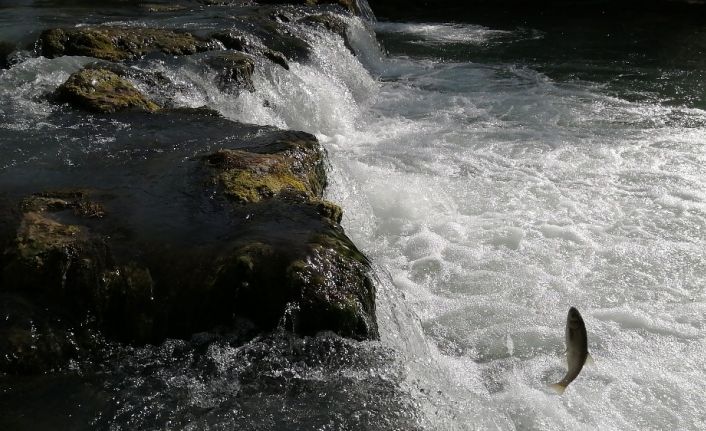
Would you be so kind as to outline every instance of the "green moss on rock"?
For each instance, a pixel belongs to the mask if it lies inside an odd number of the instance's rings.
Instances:
[[[285,191],[296,191],[305,193],[311,199],[321,197],[326,181],[323,165],[323,152],[312,135],[294,133],[265,146],[260,147],[255,151],[234,150],[224,149],[205,157],[206,163],[216,170],[217,181],[228,196],[242,203],[255,203],[274,196]]]
[[[186,55],[217,48],[214,44],[196,37],[188,33],[162,29],[135,27],[96,26],[65,29],[60,28],[46,30],[40,36],[41,54],[49,58],[53,58],[65,55],[87,56],[110,61],[120,61],[138,58],[153,52],[160,52],[170,55]]]
[[[103,113],[111,113],[124,110],[132,110],[155,111],[159,109],[157,105],[138,91],[131,83],[110,70],[92,67],[83,69],[71,75],[68,80],[57,89],[56,95],[57,101],[68,103],[73,106],[94,112]]]

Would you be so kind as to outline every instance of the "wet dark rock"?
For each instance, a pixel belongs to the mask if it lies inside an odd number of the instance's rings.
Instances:
[[[287,60],[298,61],[306,61],[309,57],[311,48],[305,40],[293,34],[283,25],[267,13],[267,9],[256,13],[235,17],[238,26],[245,30],[234,29],[216,32],[210,36],[219,41],[228,49],[233,49],[253,54],[261,55],[268,51],[282,54]]]
[[[267,50],[263,52],[263,56],[286,70],[289,70],[289,66],[287,62],[285,57],[280,53],[272,50]]]
[[[111,113],[123,110],[132,110],[155,111],[160,107],[147,98],[128,81],[110,70],[92,66],[83,69],[71,75],[67,81],[58,88],[55,94],[57,102],[68,103],[73,106],[93,112],[104,113]]]
[[[199,0],[199,3],[209,6],[242,6],[251,5],[253,2],[253,0]]]
[[[322,28],[338,35],[343,39],[346,46],[351,52],[354,52],[347,33],[348,25],[340,17],[329,13],[326,14],[310,15],[303,18],[298,22],[307,25]]]
[[[227,30],[229,31],[218,32],[212,35],[212,37],[222,43],[226,49],[230,49],[264,57],[287,70],[290,69],[284,54],[262,46],[259,46],[251,40],[249,36],[237,30]]]
[[[98,26],[96,27],[82,27],[66,29],[58,28],[44,31],[40,36],[41,54],[49,58],[53,58],[65,55],[87,56],[110,61],[118,61],[135,59],[154,52],[159,52],[170,55],[186,55],[218,48],[215,44],[198,38],[189,33],[155,28]]]
[[[233,49],[233,50],[249,52],[252,48],[248,40],[247,36],[243,33],[239,31],[235,30],[230,30],[226,31],[218,32],[212,35],[213,38],[219,41],[223,44],[226,49]]]
[[[314,136],[299,132],[283,132],[278,139],[246,150],[221,150],[204,158],[225,194],[239,204],[259,204],[239,207],[253,214],[273,212],[296,222],[292,228],[301,230],[301,236],[282,244],[281,239],[244,236],[238,240],[248,240],[225,260],[216,284],[221,288],[234,290],[238,314],[253,320],[260,327],[272,328],[283,325],[297,334],[312,334],[322,330],[330,330],[344,336],[359,339],[377,338],[377,326],[375,320],[375,289],[370,277],[369,262],[345,235],[339,224],[342,212],[338,206],[321,199],[326,182],[322,151]],[[255,226],[268,220],[253,216]]]
[[[15,374],[39,373],[61,368],[71,359],[79,356],[81,348],[86,348],[86,335],[78,328],[73,328],[62,317],[60,313],[49,312],[34,295],[27,295],[16,292],[0,291],[0,313],[3,317],[0,322],[0,372],[7,372]]]
[[[7,335],[0,348],[7,361],[0,363],[0,371],[28,373],[55,368],[91,350],[82,331],[100,331],[107,339],[136,344],[161,342],[167,338],[185,338],[202,331],[238,331],[252,335],[285,330],[304,336],[328,330],[353,339],[374,339],[378,337],[375,315],[375,289],[368,260],[342,232],[340,207],[322,198],[326,181],[323,150],[313,135],[229,122],[210,109],[164,109],[152,114],[134,111],[116,113],[112,116],[126,128],[127,147],[156,148],[154,152],[141,152],[139,159],[129,158],[129,166],[138,166],[141,181],[116,184],[113,190],[73,188],[27,195],[12,204],[0,203],[0,290],[8,322],[0,322],[0,332]],[[102,184],[117,171],[130,169],[117,158],[100,159],[105,167],[86,171],[78,163],[73,179],[85,178],[89,184]],[[174,155],[186,141],[212,140],[210,154],[193,158],[191,150]],[[169,185],[153,185],[141,172],[144,167],[156,168]],[[27,329],[36,327],[38,336],[28,337]],[[178,131],[169,126],[179,123]]]
[[[182,4],[175,4],[153,3],[144,3],[140,5],[141,9],[151,13],[170,13],[182,11],[187,9],[187,6]]]
[[[0,41],[0,69],[4,69],[10,67],[10,58],[9,60],[10,55],[15,49],[14,45],[6,42]]]
[[[303,18],[299,22],[307,25],[318,26],[337,34],[346,39],[347,25],[339,16],[331,14],[319,14],[317,15],[310,15]]]
[[[255,89],[252,79],[255,67],[254,61],[250,56],[237,52],[224,52],[206,58],[205,62],[216,72],[220,87],[227,90],[234,89],[244,89],[253,93]]]
[[[15,238],[6,246],[0,260],[0,274],[3,315],[8,317],[0,327],[0,332],[5,332],[4,343],[0,343],[5,359],[0,365],[0,371],[21,372],[35,372],[65,366],[67,360],[77,357],[95,342],[92,329],[103,328],[108,335],[121,339],[144,341],[151,330],[151,319],[145,308],[151,304],[151,282],[148,271],[131,265],[120,266],[115,265],[105,238],[95,233],[85,224],[88,219],[102,219],[105,215],[103,207],[89,200],[87,193],[82,191],[61,191],[31,196],[21,202]]]
[[[311,49],[310,45],[302,39],[287,32],[274,22],[268,21],[262,23],[258,29],[260,32],[259,36],[270,51],[281,53],[289,60],[294,61],[304,61],[308,59],[310,55]]]
[[[264,236],[248,234],[238,240],[242,245],[220,261],[221,267],[215,285],[218,290],[229,292],[228,296],[233,298],[237,314],[250,320],[258,327],[272,330],[276,328],[286,329],[301,335],[310,335],[322,331],[332,331],[342,336],[357,339],[374,339],[378,337],[375,315],[375,288],[370,275],[369,263],[346,236],[338,223],[330,218],[340,216],[327,211],[335,207],[311,200],[304,194],[285,192],[275,198],[259,204],[259,208],[252,214],[256,217],[273,212],[291,220],[284,225],[300,231],[296,241],[285,240],[285,232]],[[269,224],[264,218],[253,222],[252,229],[262,229]]]
[[[313,6],[327,4],[333,4],[338,5],[344,8],[349,11],[354,13],[358,12],[357,4],[355,0],[257,0],[258,3],[265,4],[278,4],[282,3],[299,4]]]

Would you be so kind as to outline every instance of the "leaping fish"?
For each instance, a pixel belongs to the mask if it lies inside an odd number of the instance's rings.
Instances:
[[[565,334],[566,349],[568,369],[566,374],[560,382],[550,385],[558,394],[563,394],[566,388],[580,373],[585,363],[591,363],[592,359],[588,351],[587,344],[587,335],[584,322],[577,308],[571,307],[568,313]]]

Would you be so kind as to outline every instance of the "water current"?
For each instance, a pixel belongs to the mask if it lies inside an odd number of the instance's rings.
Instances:
[[[551,26],[482,25],[472,22],[369,22],[347,17],[352,54],[337,35],[296,28],[314,47],[311,60],[290,68],[257,68],[254,92],[237,96],[220,92],[208,75],[187,66],[146,59],[140,67],[161,71],[180,84],[172,103],[183,106],[210,106],[233,120],[313,132],[324,145],[330,159],[328,197],[343,206],[345,231],[372,260],[378,275],[378,313],[382,342],[357,344],[325,336],[317,340],[256,340],[242,348],[202,339],[116,353],[118,364],[101,378],[69,375],[46,377],[49,382],[17,380],[6,394],[23,394],[31,406],[49,405],[45,419],[68,411],[106,429],[209,429],[403,429],[460,430],[481,429],[584,430],[706,429],[706,113],[706,34],[700,26],[683,27],[678,40],[661,40],[645,28],[575,30],[568,23]],[[89,58],[27,58],[0,74],[0,93],[4,104],[0,138],[33,128],[54,129],[45,120],[55,108],[36,96],[51,91]],[[577,307],[585,319],[593,361],[561,397],[547,387],[564,375],[564,324],[569,306]],[[30,148],[10,147],[6,138],[0,163],[6,170],[38,155]],[[309,349],[333,352],[329,363],[307,363]],[[98,399],[87,382],[106,381],[108,401]],[[285,396],[253,377],[256,372],[287,388]],[[99,149],[114,136],[95,136],[94,147]],[[24,403],[6,401],[4,407],[22,410]],[[267,361],[267,373],[252,362]],[[206,23],[212,16],[190,17]],[[200,348],[208,359],[195,359]]]

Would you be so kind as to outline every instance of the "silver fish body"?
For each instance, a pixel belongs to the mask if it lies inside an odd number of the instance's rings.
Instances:
[[[587,333],[583,319],[576,308],[571,307],[568,313],[565,334],[566,349],[568,369],[566,374],[560,382],[550,386],[561,395],[568,385],[578,376],[587,360],[590,360],[590,355],[588,351]]]

